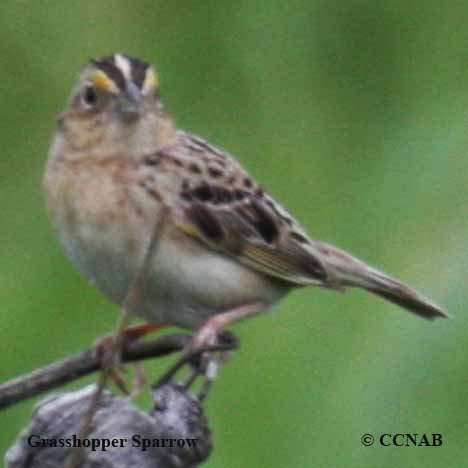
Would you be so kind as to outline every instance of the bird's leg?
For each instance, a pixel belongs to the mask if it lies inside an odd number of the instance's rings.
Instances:
[[[124,378],[122,377],[120,360],[121,356],[121,351],[129,344],[140,339],[149,333],[163,328],[166,326],[152,323],[144,323],[126,327],[118,334],[105,335],[97,340],[94,345],[97,354],[102,364],[102,368],[106,370],[108,375],[121,391],[128,394]]]
[[[185,354],[191,354],[195,353],[201,349],[216,345],[218,334],[228,325],[239,321],[250,316],[256,315],[265,309],[266,305],[260,302],[243,305],[222,313],[213,316],[209,319],[200,327],[188,346],[185,351]]]
[[[204,323],[194,336],[184,352],[185,357],[198,354],[201,350],[218,345],[220,332],[228,325],[239,321],[250,316],[256,315],[266,308],[265,304],[258,302],[257,303],[247,304],[213,316]],[[204,388],[207,393],[218,372],[221,360],[227,356],[226,352],[222,352],[220,357],[215,357],[212,352],[206,351],[201,354],[199,358],[201,368],[205,376]]]
[[[122,333],[123,337],[124,344],[130,343],[138,340],[145,336],[149,333],[160,330],[167,326],[158,324],[146,322],[141,324],[133,325],[125,328]]]
[[[155,331],[165,328],[165,325],[161,325],[147,322],[145,323],[129,326],[123,329],[121,333],[121,339],[123,348],[129,344],[140,339],[145,336],[149,333]],[[94,345],[98,353],[102,353],[103,352],[114,344],[115,338],[115,334],[113,333],[101,337],[97,339]]]
[[[203,400],[207,395],[214,380],[207,377],[208,372],[206,368],[203,364],[201,358],[205,352],[221,352],[226,354],[231,351],[238,348],[238,341],[233,334],[225,330],[218,335],[216,345],[200,349],[188,354],[183,352],[181,356],[152,386],[153,389],[165,385],[176,385],[187,391],[192,385],[198,377],[203,377],[203,382],[197,394],[198,400]],[[178,372],[189,364],[189,371],[187,376],[180,382],[175,382],[175,377]]]
[[[256,303],[246,304],[219,314],[212,317],[203,324],[192,338],[180,357],[152,386],[154,388],[171,383],[179,370],[189,364],[191,368],[188,376],[183,383],[179,384],[186,390],[190,387],[199,376],[203,376],[204,380],[197,396],[201,400],[205,398],[209,391],[216,376],[219,366],[218,358],[213,357],[213,353],[218,352],[225,355],[238,347],[238,343],[235,337],[229,332],[222,329],[228,325],[241,320],[250,316],[258,314],[267,307],[264,303],[258,302]]]

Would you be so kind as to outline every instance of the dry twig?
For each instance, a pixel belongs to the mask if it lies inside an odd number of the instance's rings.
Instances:
[[[0,409],[6,408],[14,404],[65,384],[100,370],[101,363],[94,347],[87,350],[66,358],[22,376],[18,377],[0,385]],[[163,336],[151,341],[135,342],[128,345],[124,350],[122,356],[122,362],[134,362],[154,357],[162,357],[181,350],[187,345],[191,337],[189,334],[173,334]]]

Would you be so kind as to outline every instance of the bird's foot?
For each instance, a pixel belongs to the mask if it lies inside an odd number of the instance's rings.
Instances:
[[[197,395],[198,400],[203,400],[207,395],[216,377],[221,363],[225,361],[230,352],[238,347],[238,341],[232,333],[225,331],[217,335],[205,334],[201,335],[202,340],[193,340],[198,336],[198,332],[184,350],[181,357],[168,370],[153,386],[153,389],[170,382],[174,379],[176,374],[185,366],[189,365],[189,371],[183,380],[177,384],[187,391],[194,384],[198,377],[202,377],[203,380]],[[204,339],[209,339],[208,343]]]
[[[131,343],[136,341],[151,332],[165,327],[149,323],[144,323],[124,328],[121,333],[106,335],[96,340],[94,347],[103,372],[123,393],[128,395],[133,394],[141,388],[141,383],[144,379],[140,370],[136,383],[133,387],[132,393],[128,390],[124,375],[125,370],[121,358],[123,350]]]

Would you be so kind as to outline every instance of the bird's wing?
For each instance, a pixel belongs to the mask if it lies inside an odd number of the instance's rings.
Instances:
[[[314,245],[293,218],[281,206],[265,193],[231,157],[198,138],[186,133],[181,133],[183,150],[165,152],[165,158],[178,157],[176,173],[186,172],[186,177],[181,178],[178,191],[172,205],[176,207],[173,211],[173,217],[176,227],[192,238],[196,239],[212,249],[237,260],[237,261],[265,274],[297,285],[314,284],[330,286],[329,275],[318,251],[314,251]],[[180,156],[186,152],[186,158]]]

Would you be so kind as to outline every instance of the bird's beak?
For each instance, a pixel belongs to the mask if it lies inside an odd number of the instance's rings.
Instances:
[[[129,123],[135,121],[141,114],[143,106],[143,97],[141,91],[133,82],[127,83],[125,91],[122,94],[120,102],[119,111],[120,116],[124,121]]]

